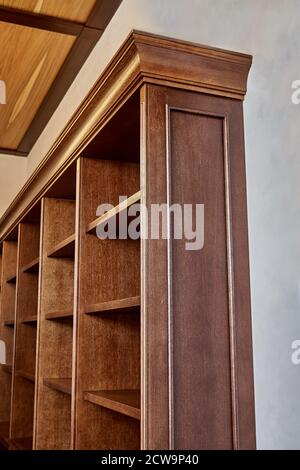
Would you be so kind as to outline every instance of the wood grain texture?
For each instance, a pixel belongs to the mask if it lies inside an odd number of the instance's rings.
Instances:
[[[0,388],[1,392],[0,409],[0,423],[4,423],[8,423],[8,433],[4,432],[2,445],[6,447],[6,437],[8,440],[9,431],[11,407],[12,374],[13,358],[14,336],[14,329],[9,325],[4,325],[7,321],[14,325],[15,321],[15,300],[16,286],[13,284],[9,284],[5,281],[17,272],[17,242],[13,241],[4,241],[2,248],[2,252],[0,256],[1,267],[0,312],[0,340],[4,342],[6,355],[5,360],[6,364],[2,365],[0,369]],[[4,426],[6,431],[6,424]]]
[[[34,436],[34,449],[70,449],[71,417],[71,406],[70,397],[63,395],[56,390],[51,389],[43,383],[45,379],[72,377],[72,339],[73,331],[72,322],[48,321],[45,316],[48,312],[62,310],[72,310],[73,303],[74,279],[74,261],[69,259],[47,257],[50,249],[73,233],[75,229],[75,202],[71,200],[45,198],[42,202],[42,233],[40,270],[41,268],[39,300],[38,347]]]
[[[59,391],[68,395],[71,395],[72,385],[72,379],[70,378],[64,378],[50,379],[44,378],[43,383],[48,387],[54,390],[55,390]]]
[[[203,250],[193,253],[185,250],[184,240],[163,241],[147,240],[142,242],[142,256],[144,260],[142,300],[143,367],[142,418],[145,423],[143,442],[144,448],[227,448],[242,449],[255,447],[255,435],[249,290],[247,235],[245,214],[246,200],[244,180],[244,158],[242,116],[242,105],[237,101],[150,86],[143,90],[144,112],[144,139],[142,165],[144,203],[173,202],[205,204],[205,240]],[[243,247],[243,262],[240,252],[236,252],[232,240]],[[159,307],[153,295],[154,291],[161,300]],[[248,301],[242,303],[237,300],[240,296]],[[235,138],[227,142],[233,131]],[[241,223],[240,212],[244,214]],[[238,282],[237,298],[235,293]]]
[[[72,234],[62,241],[57,244],[48,251],[48,257],[59,258],[74,258],[75,242],[75,234]]]
[[[7,104],[1,110],[0,128],[1,132],[0,147],[10,149],[16,149],[20,142],[55,78],[61,66],[74,43],[74,37],[56,33],[5,23],[1,23],[1,35],[2,51],[0,58],[2,64],[1,77],[5,82],[7,88],[10,92],[10,98]],[[14,58],[14,68],[11,67],[11,61],[5,60],[10,50]]]
[[[23,272],[22,266],[28,266],[29,260],[36,259],[39,255],[40,229],[39,224],[27,223],[21,223],[19,226],[18,241],[18,276],[16,290],[16,314],[15,337],[14,366],[14,371],[12,393],[12,403],[10,433],[11,445],[13,449],[18,440],[29,439],[32,443],[33,427],[34,399],[35,364],[36,360],[37,309],[38,297],[38,271]],[[36,318],[32,323],[32,316]],[[29,319],[29,322],[22,321]],[[15,443],[12,442],[16,439]]]
[[[16,375],[25,379],[31,382],[35,382],[35,374],[29,373],[25,371],[21,370],[16,370]],[[26,397],[23,397],[23,401],[25,398]]]
[[[246,85],[248,73],[251,63],[251,56],[207,47],[134,31],[129,36],[101,76],[87,97],[45,157],[43,163],[27,182],[22,190],[0,220],[0,241],[4,238],[8,228],[17,223],[44,190],[52,184],[53,180],[60,172],[77,159],[84,149],[98,134],[118,110],[143,83],[149,83],[166,84],[175,88],[188,89],[242,100],[246,91]]]
[[[31,261],[24,266],[22,268],[22,272],[34,273],[38,273],[39,267],[39,257],[37,257]]]
[[[79,241],[77,254],[79,271],[76,299],[77,304],[76,315],[76,341],[74,345],[76,352],[74,371],[76,379],[74,399],[72,408],[74,423],[74,448],[79,449],[134,449],[139,447],[139,426],[129,418],[87,402],[83,398],[83,392],[93,390],[115,390],[140,389],[140,316],[129,312],[104,312],[99,315],[85,315],[85,305],[116,301],[130,297],[137,297],[139,293],[140,272],[139,267],[139,242],[130,240],[100,240],[95,236],[86,234],[86,227],[94,218],[99,203],[107,202],[116,205],[120,195],[134,194],[139,188],[139,165],[133,164],[82,158],[79,163],[80,182],[78,216]]]
[[[125,200],[99,217],[96,218],[93,222],[89,223],[86,229],[87,233],[93,233],[95,236],[97,233],[97,227],[105,227],[105,225],[115,219],[118,224],[118,217],[123,213],[129,214],[127,212],[130,207],[140,202],[141,197],[141,193],[139,190],[138,192],[130,196]]]
[[[14,450],[21,451],[27,451],[32,450],[32,437],[26,437],[28,438],[24,438],[10,439],[9,446],[9,450],[11,450],[16,451]]]
[[[199,251],[187,251],[185,246],[187,239],[173,240],[170,254],[172,266],[172,324],[173,371],[174,447],[182,449],[231,449],[233,445],[233,436],[231,412],[231,382],[230,335],[226,237],[226,208],[224,172],[223,122],[221,118],[184,111],[170,110],[170,167],[170,180],[171,188],[170,203],[193,204],[205,204],[204,248]]]
[[[22,223],[19,228],[18,269],[14,260],[17,244],[14,224],[0,224],[1,237],[10,232],[10,241],[4,241],[1,298],[0,337],[7,336],[11,351],[7,366],[12,366],[13,386],[13,402],[18,403],[17,396],[35,394],[33,449],[138,449],[141,445],[145,449],[255,449],[255,434],[244,151],[242,103],[250,57],[134,32],[94,88],[88,106],[82,107],[47,157],[52,163],[41,167],[32,181],[40,174],[41,178],[35,188],[39,197],[48,192],[42,203],[40,255],[28,245],[25,258],[21,263],[22,236],[28,225]],[[86,231],[95,218],[97,206],[105,201],[116,206],[120,195],[132,196],[141,189],[142,202],[149,208],[152,203],[205,203],[205,236],[203,249],[193,253],[185,249],[185,240],[142,239],[142,252],[140,257],[140,242],[131,240],[101,240]],[[141,169],[137,161],[137,153],[130,157],[120,144],[106,154],[109,133],[114,129],[111,139],[118,140],[117,125],[107,127],[105,139],[98,138],[89,148],[89,142],[129,96],[144,83],[140,95],[142,113],[141,132],[133,132],[135,144],[141,139]],[[38,323],[28,307],[33,301],[18,305],[20,299],[36,295],[37,272],[24,271],[39,255]],[[31,398],[23,411],[15,405],[14,413],[24,412],[20,439],[30,439]],[[10,397],[11,368],[1,366],[0,385],[6,397]],[[37,341],[36,382],[32,382],[34,349],[30,347],[22,352],[25,343],[32,344],[37,324]],[[79,157],[76,167],[68,167],[86,144],[93,158]],[[10,418],[7,405],[0,404],[0,422],[7,423]],[[70,246],[72,250],[70,258],[57,256]],[[17,203],[14,221],[19,220],[22,211]],[[36,200],[34,195],[30,204],[23,206],[25,213]],[[17,309],[14,315],[14,298],[17,290]],[[17,340],[21,331],[24,338],[23,345]],[[141,388],[141,398],[131,394]],[[11,352],[15,333],[15,357]],[[31,193],[22,192],[25,202]],[[76,204],[74,183],[77,173]],[[172,234],[173,226],[170,218],[168,226]],[[57,257],[48,257],[50,249]],[[15,277],[16,285],[7,282]],[[184,65],[192,70],[188,76]],[[145,219],[141,230],[145,232]]]
[[[0,424],[0,450],[8,450],[9,446],[9,422],[7,421],[1,421]]]
[[[125,415],[140,420],[140,390],[110,390],[108,391],[96,391],[84,392],[84,399],[90,402]]]
[[[84,308],[83,312],[90,315],[95,314],[99,314],[111,312],[112,314],[120,312],[126,312],[130,311],[135,312],[139,312],[140,304],[140,296],[135,296],[137,297],[132,297],[105,302],[87,305]]]
[[[0,0],[0,6],[2,6],[44,15],[71,20],[81,23],[85,23],[97,0],[71,0],[58,2],[57,0]]]

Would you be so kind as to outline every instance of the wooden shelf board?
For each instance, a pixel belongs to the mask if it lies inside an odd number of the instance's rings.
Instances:
[[[111,219],[117,216],[128,209],[129,207],[138,202],[141,200],[141,191],[139,191],[133,195],[103,215],[97,218],[87,226],[86,231],[86,233],[88,233],[96,235],[96,230],[98,226],[106,224]]]
[[[49,312],[45,314],[45,319],[50,320],[69,319],[73,318],[73,310],[71,309],[64,309],[66,310],[61,310]]]
[[[16,375],[31,382],[35,382],[35,375],[21,370],[17,370],[19,371],[16,371]]]
[[[100,303],[96,304],[87,305],[85,308],[85,314],[91,315],[112,312],[123,312],[136,311],[140,306],[140,296],[135,296],[137,297],[132,297],[105,302]]]
[[[9,422],[0,422],[0,449],[8,449],[9,447]]]
[[[66,394],[71,395],[71,390],[72,382],[71,378],[45,378],[43,381],[44,385],[47,386],[47,387]]]
[[[66,238],[66,239],[59,243],[51,249],[48,253],[48,257],[67,258],[74,258],[75,246],[75,234],[72,234],[72,235]]]
[[[9,374],[12,374],[12,365],[8,364],[0,364],[1,369],[5,372]]]
[[[26,324],[37,323],[37,315],[34,315],[30,316],[21,320],[22,325],[23,324]]]
[[[25,273],[38,273],[39,269],[39,264],[40,260],[38,256],[37,258],[36,258],[22,268],[22,272]]]
[[[92,403],[109,409],[120,413],[133,418],[140,420],[140,390],[106,390],[104,391],[88,391],[84,392],[84,399]]]
[[[10,450],[32,450],[33,438],[31,437],[27,437],[23,438],[19,438],[11,439],[10,442]]]
[[[15,320],[13,319],[11,320],[5,320],[4,322],[4,326],[9,327],[14,327],[15,325]]]
[[[6,279],[6,282],[10,284],[16,284],[16,274],[13,275]]]

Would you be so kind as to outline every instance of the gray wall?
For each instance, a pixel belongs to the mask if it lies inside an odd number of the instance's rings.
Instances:
[[[273,449],[300,449],[300,367],[291,364],[291,344],[294,339],[300,338],[299,292],[300,250],[300,135],[299,131],[300,105],[296,106],[291,103],[291,82],[300,78],[299,56],[300,50],[300,0],[124,0],[121,6],[31,153],[28,162],[28,175],[33,171],[57,135],[129,32],[133,28],[215,46],[253,54],[254,58],[245,105],[245,122],[251,268],[257,435],[258,448]]]

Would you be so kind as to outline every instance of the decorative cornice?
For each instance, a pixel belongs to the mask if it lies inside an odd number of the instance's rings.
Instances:
[[[138,88],[144,83],[150,83],[207,93],[242,100],[246,92],[247,79],[252,60],[251,56],[167,38],[137,31],[133,31],[108,65],[92,89],[32,175],[7,210],[0,220],[0,237],[2,241],[27,212],[66,168],[72,163],[106,123],[132,94]]]

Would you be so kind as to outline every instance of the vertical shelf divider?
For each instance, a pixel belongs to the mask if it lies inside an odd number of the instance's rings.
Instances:
[[[71,393],[67,392],[66,384],[71,383],[72,375],[73,321],[74,283],[74,251],[62,252],[54,248],[65,246],[64,240],[74,238],[75,228],[75,182],[71,174],[69,183],[72,188],[72,193],[67,199],[60,197],[60,193],[64,188],[63,180],[58,182],[57,191],[53,190],[50,197],[45,197],[42,201],[40,279],[37,354],[36,396],[34,426],[34,450],[53,450],[58,449],[67,450],[71,449]]]

